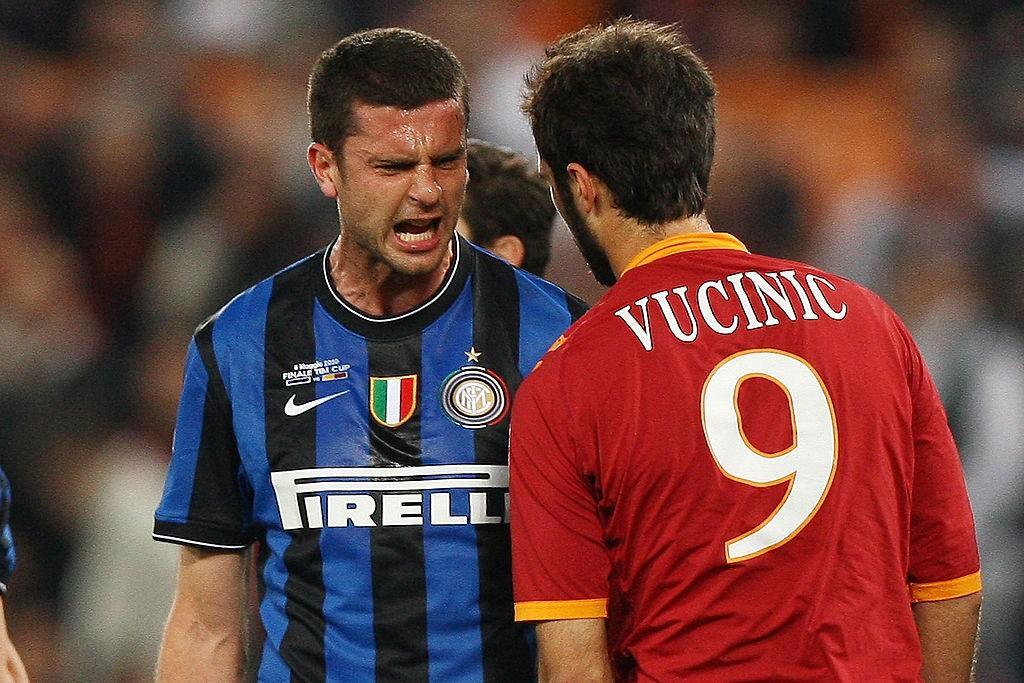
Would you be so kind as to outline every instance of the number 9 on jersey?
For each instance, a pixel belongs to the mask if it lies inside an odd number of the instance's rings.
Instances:
[[[756,487],[768,487],[788,481],[789,487],[778,507],[756,527],[728,541],[725,546],[726,561],[731,563],[750,559],[783,545],[797,535],[815,515],[827,495],[837,466],[838,440],[833,406],[827,390],[819,375],[806,360],[779,350],[759,349],[737,353],[720,362],[707,377],[701,395],[702,427],[713,459],[724,475],[736,481]],[[738,400],[742,382],[755,377],[764,378],[777,384],[789,398],[794,442],[790,447],[776,453],[765,453],[752,446],[743,431]]]

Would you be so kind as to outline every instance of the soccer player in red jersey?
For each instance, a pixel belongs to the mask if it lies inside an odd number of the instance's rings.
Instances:
[[[555,201],[598,280],[613,287],[553,348],[521,387],[514,408],[510,454],[513,563],[517,620],[536,621],[542,680],[827,680],[864,681],[967,680],[971,673],[980,602],[980,570],[972,514],[955,445],[932,380],[915,344],[896,315],[878,297],[845,279],[800,263],[751,254],[735,237],[711,230],[703,214],[714,144],[714,85],[705,67],[670,27],[624,19],[562,37],[530,77],[525,105]]]

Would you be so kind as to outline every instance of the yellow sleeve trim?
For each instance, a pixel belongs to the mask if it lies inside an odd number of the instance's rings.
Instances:
[[[982,588],[981,575],[979,571],[970,575],[950,580],[926,583],[910,583],[910,589],[912,602],[938,601],[956,598],[980,592]]]
[[[607,598],[594,599],[569,600],[557,601],[539,601],[519,602],[515,603],[515,621],[542,621],[564,619],[607,618]]]

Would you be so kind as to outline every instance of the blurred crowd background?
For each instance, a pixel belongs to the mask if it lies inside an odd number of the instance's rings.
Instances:
[[[888,299],[916,335],[943,394],[962,453],[980,534],[986,590],[979,681],[1024,681],[1024,129],[1024,3],[993,0],[910,2],[906,0],[558,0],[407,2],[261,2],[257,0],[0,0],[0,459],[13,484],[19,562],[7,601],[13,637],[34,680],[129,681],[149,679],[173,586],[177,549],[150,540],[151,514],[159,498],[171,440],[184,351],[194,326],[242,289],[328,242],[338,229],[332,203],[319,195],[306,166],[305,80],[316,55],[347,32],[384,24],[422,29],[453,47],[471,75],[471,134],[533,155],[529,130],[517,107],[522,76],[547,42],[566,31],[619,14],[679,23],[713,71],[719,88],[719,145],[707,214],[714,228],[735,233],[756,251],[808,261],[864,283]],[[548,276],[592,302],[601,295],[560,225]]]

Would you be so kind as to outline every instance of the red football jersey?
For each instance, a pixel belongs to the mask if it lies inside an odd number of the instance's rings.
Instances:
[[[750,254],[733,236],[715,233],[669,238],[640,253],[613,288],[553,348],[516,394],[511,433],[511,515],[517,620],[607,617],[611,660],[622,680],[918,680],[922,656],[910,602],[952,598],[980,591],[979,561],[973,521],[959,460],[942,406],[917,348],[897,316],[878,297],[847,280],[799,263]]]

